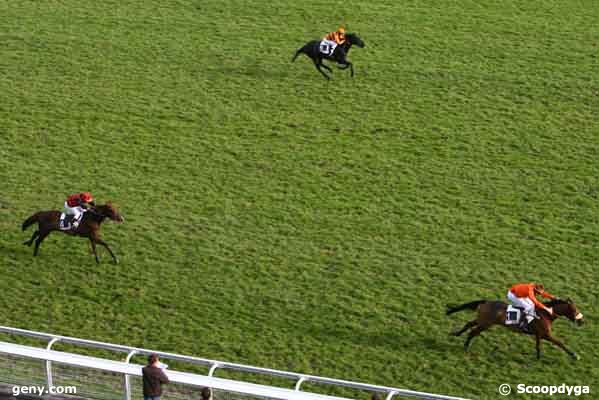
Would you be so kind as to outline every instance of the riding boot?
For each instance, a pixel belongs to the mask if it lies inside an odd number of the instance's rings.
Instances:
[[[522,319],[521,319],[519,327],[524,331],[528,331],[530,323],[534,320],[535,317],[533,315],[525,314],[524,315]]]

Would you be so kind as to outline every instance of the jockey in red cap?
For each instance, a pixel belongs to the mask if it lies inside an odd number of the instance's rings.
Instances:
[[[78,226],[82,216],[84,212],[88,210],[91,207],[96,205],[92,196],[89,192],[80,192],[82,193],[71,194],[66,200],[64,205],[65,209],[65,213],[68,215],[73,215],[73,223],[72,227],[75,228]]]

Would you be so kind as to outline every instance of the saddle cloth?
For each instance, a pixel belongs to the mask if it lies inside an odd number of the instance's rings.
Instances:
[[[319,51],[323,54],[327,56],[331,56],[334,52],[336,48],[338,45],[336,42],[324,39],[320,43],[319,47]]]
[[[83,217],[83,212],[77,220],[75,220],[75,216],[71,214],[67,214],[63,212],[60,217],[59,224],[59,229],[62,230],[70,230],[74,228],[74,224],[78,225]]]

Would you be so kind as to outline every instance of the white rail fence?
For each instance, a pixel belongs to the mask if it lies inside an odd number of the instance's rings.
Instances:
[[[207,375],[169,370],[167,374],[171,383],[188,388],[208,387],[228,394],[227,398],[249,397],[282,400],[344,400],[344,398],[302,390],[302,385],[308,382],[354,389],[382,394],[386,400],[396,400],[400,398],[413,398],[429,400],[467,400],[461,398],[362,383],[270,369],[145,349],[45,333],[1,326],[0,333],[37,338],[48,342],[45,348],[34,347],[0,341],[0,353],[15,360],[36,360],[45,364],[44,378],[37,377],[36,382],[43,381],[49,388],[56,384],[54,374],[59,366],[63,368],[67,366],[75,369],[75,373],[71,372],[71,377],[85,372],[100,371],[108,374],[113,378],[113,384],[121,394],[123,400],[132,400],[132,379],[140,379],[142,365],[130,363],[133,356],[156,354],[162,359],[189,363],[203,366],[209,368]],[[230,379],[219,378],[214,376],[216,369],[223,369],[289,379],[293,381],[289,388],[265,385]],[[118,361],[66,352],[51,350],[57,342],[86,347],[126,353],[125,361]],[[34,379],[35,373],[28,371],[26,379]]]

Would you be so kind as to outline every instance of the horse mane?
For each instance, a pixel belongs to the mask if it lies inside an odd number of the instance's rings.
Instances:
[[[93,207],[93,210],[96,210],[96,217],[105,218],[109,216],[105,214],[108,212],[116,213],[117,211],[115,205],[110,201],[108,201],[104,204],[98,204]]]
[[[104,208],[112,209],[116,209],[115,205],[110,201],[108,201],[104,204],[99,204],[94,207],[97,208],[101,208],[106,209]]]
[[[348,32],[350,33],[346,33],[345,38],[346,36],[346,43],[348,46],[355,45],[359,47],[364,47],[364,44],[362,40],[357,34],[353,32]]]
[[[543,304],[548,307],[553,307],[557,305],[564,304],[569,304],[572,302],[570,301],[561,299],[557,298],[559,299],[554,299],[547,302],[544,302]]]

